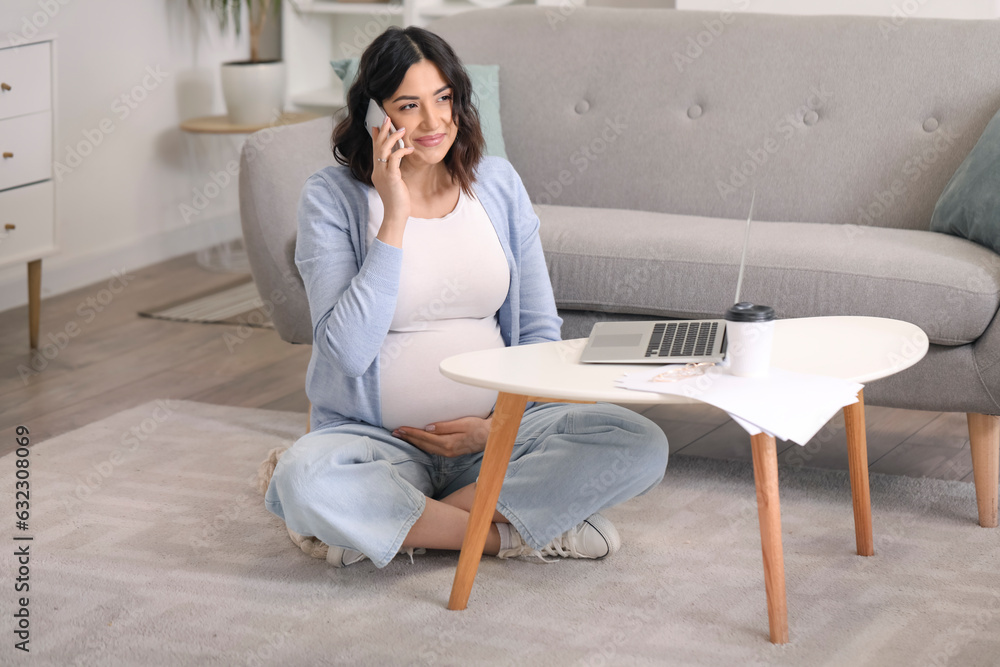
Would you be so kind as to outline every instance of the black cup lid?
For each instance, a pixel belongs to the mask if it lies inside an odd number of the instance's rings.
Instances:
[[[739,322],[763,322],[775,320],[775,313],[772,307],[752,304],[747,302],[741,302],[735,304],[725,312],[724,319],[728,321]]]

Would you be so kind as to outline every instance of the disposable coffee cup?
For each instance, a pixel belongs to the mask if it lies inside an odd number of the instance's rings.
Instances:
[[[725,312],[727,344],[727,354],[731,374],[742,377],[762,378],[767,376],[769,371],[772,347],[775,316],[773,308],[744,302],[735,304]]]

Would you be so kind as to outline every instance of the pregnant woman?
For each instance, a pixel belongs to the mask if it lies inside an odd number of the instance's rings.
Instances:
[[[402,549],[461,549],[497,393],[448,380],[437,369],[442,359],[462,352],[559,340],[561,328],[538,234],[539,222],[520,178],[507,159],[483,155],[485,142],[467,73],[451,47],[438,36],[419,27],[390,27],[367,47],[347,96],[347,117],[337,125],[331,138],[336,164],[309,177],[300,196],[295,261],[306,288],[315,338],[305,386],[312,405],[311,430],[277,458],[265,490],[265,508],[283,519],[294,541],[325,545],[326,560],[339,568],[368,558],[381,569]],[[669,447],[661,428],[643,416],[614,404],[528,403],[483,553],[505,558],[527,555],[598,559],[616,552],[621,542],[615,527],[599,511],[652,489],[664,476]],[[382,125],[369,133],[363,124],[372,98],[389,114]]]

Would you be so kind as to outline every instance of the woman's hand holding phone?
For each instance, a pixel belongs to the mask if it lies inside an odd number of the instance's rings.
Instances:
[[[405,128],[394,132],[386,114],[381,126],[373,128],[373,165],[372,182],[383,203],[384,213],[382,225],[376,238],[395,246],[402,247],[402,238],[406,221],[410,215],[411,205],[408,189],[401,176],[400,165],[402,158],[416,150],[411,146],[393,150],[395,142],[402,140]],[[382,162],[379,158],[386,160]]]

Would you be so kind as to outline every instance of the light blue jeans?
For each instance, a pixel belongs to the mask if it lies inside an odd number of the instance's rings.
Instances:
[[[302,436],[279,458],[265,496],[265,506],[296,533],[316,537],[327,544],[361,551],[380,569],[394,558],[414,522],[422,515],[427,497],[439,499],[477,481],[483,453],[446,457],[428,454],[379,427],[358,422],[319,429]],[[530,546],[539,549],[592,514],[648,491],[662,480],[668,459],[668,440],[658,425],[636,412],[613,404],[535,403],[524,412],[497,507]]]

